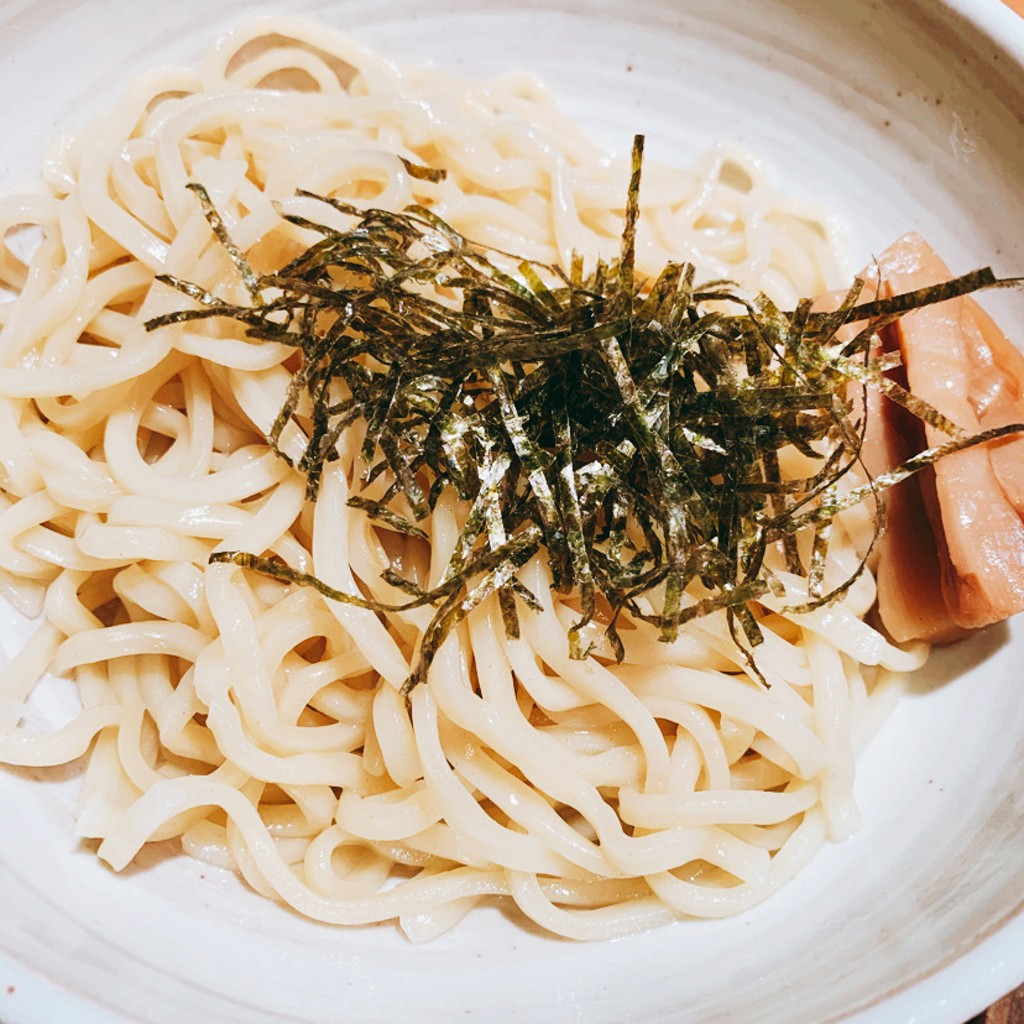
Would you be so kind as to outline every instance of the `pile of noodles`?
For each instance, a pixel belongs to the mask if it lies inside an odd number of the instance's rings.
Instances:
[[[469,238],[543,262],[617,252],[628,165],[603,158],[527,75],[507,75],[483,86],[434,71],[400,70],[325,29],[278,18],[229,35],[195,69],[162,71],[138,82],[87,132],[52,147],[40,186],[0,197],[0,326],[0,595],[40,623],[0,683],[0,761],[20,765],[84,764],[78,830],[116,870],[148,843],[177,837],[187,853],[238,871],[254,889],[318,920],[349,925],[395,918],[414,940],[432,938],[486,897],[509,897],[542,928],[574,938],[612,937],[686,915],[721,916],[748,908],[787,881],[829,836],[840,839],[857,826],[851,795],[854,754],[895,674],[919,667],[925,651],[900,651],[862,620],[875,598],[868,574],[837,605],[803,616],[778,615],[767,597],[758,664],[770,687],[750,679],[721,614],[699,619],[668,645],[645,623],[625,623],[626,659],[570,660],[566,632],[579,615],[570,597],[551,593],[543,556],[521,571],[544,611],[522,614],[522,638],[506,639],[496,601],[487,601],[453,632],[408,704],[400,692],[431,609],[381,616],[208,558],[218,549],[270,553],[344,591],[394,601],[380,573],[394,564],[424,587],[436,585],[455,546],[466,510],[448,493],[424,525],[430,543],[394,535],[346,504],[360,478],[358,428],[343,436],[314,504],[304,500],[304,480],[265,441],[289,384],[290,347],[252,340],[230,321],[182,323],[147,334],[144,321],[181,307],[182,297],[153,279],[168,272],[239,302],[241,285],[187,182],[201,182],[257,271],[278,268],[316,239],[280,215],[328,216],[296,189],[397,210],[413,202],[427,205]],[[834,276],[832,234],[826,218],[779,195],[758,162],[720,146],[687,171],[647,164],[637,258],[640,273],[656,274],[668,259],[695,261],[703,278],[730,277],[785,304],[823,290]],[[49,672],[72,681],[82,709],[55,731],[32,717]],[[852,568],[871,528],[869,514],[856,509],[835,525],[830,555],[835,573]],[[449,171],[438,183],[413,178],[401,158]],[[282,449],[301,455],[303,438],[294,422],[282,435]],[[807,583],[782,574],[792,599]]]

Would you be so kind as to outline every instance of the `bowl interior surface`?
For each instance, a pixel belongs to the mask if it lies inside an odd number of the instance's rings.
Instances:
[[[12,1024],[58,1020],[175,1022],[200,1019],[255,1024],[346,1019],[448,1021],[455,1014],[493,1020],[775,1022],[934,1020],[957,1024],[1024,978],[1024,759],[1024,701],[1019,700],[1020,627],[995,627],[962,645],[939,652],[859,760],[856,792],[865,825],[850,842],[826,848],[804,873],[765,904],[733,920],[688,922],[599,946],[544,937],[517,916],[490,905],[426,947],[412,947],[390,926],[344,931],[314,924],[251,893],[232,876],[176,855],[173,844],[153,847],[118,878],[72,837],[78,769],[0,771],[0,1018]],[[400,62],[427,63],[483,79],[513,68],[534,70],[596,139],[621,153],[644,130],[652,157],[687,163],[714,141],[736,142],[766,161],[785,191],[829,207],[844,225],[851,273],[906,230],[920,230],[959,272],[990,263],[1000,275],[1024,274],[1024,193],[1018,176],[1024,163],[1024,26],[981,4],[875,3],[868,0],[717,0],[393,1],[316,0],[77,4],[71,0],[0,3],[0,85],[17,101],[4,104],[0,182],[30,179],[49,135],[78,128],[138,71],[165,63],[194,61],[225,28],[261,10],[300,12],[346,32]],[[1024,297],[1007,292],[985,298],[1014,341],[1024,343]],[[27,623],[6,609],[0,613],[0,642],[9,656],[26,636]]]

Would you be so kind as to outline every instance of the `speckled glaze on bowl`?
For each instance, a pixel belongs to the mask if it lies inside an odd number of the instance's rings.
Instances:
[[[389,926],[347,931],[312,924],[250,893],[233,878],[158,847],[118,878],[72,839],[75,766],[55,773],[0,770],[0,1019],[6,1024],[239,1022],[432,1021],[697,1022],[704,1024],[820,1024],[836,1021],[958,1024],[1024,979],[1024,703],[1020,696],[1024,629],[999,627],[937,656],[861,759],[857,787],[865,827],[847,844],[826,848],[806,872],[765,905],[731,921],[689,922],[600,946],[551,940],[493,906],[476,912],[454,932],[425,947],[411,947]],[[686,161],[713,140],[736,141],[763,157],[789,188],[832,207],[847,225],[851,269],[905,230],[920,229],[961,271],[991,261],[1002,274],[1024,273],[1024,24],[996,1],[746,0],[390,0],[219,1],[3,0],[0,4],[0,182],[28,178],[50,134],[82,125],[134,72],[173,60],[193,60],[225,28],[261,10],[301,12],[347,31],[400,61],[428,61],[481,78],[512,67],[536,70],[591,133],[619,150],[641,129],[653,154]],[[1003,293],[988,303],[1019,344],[1024,342],[1024,299]],[[9,655],[25,636],[26,623],[0,612],[0,642]]]

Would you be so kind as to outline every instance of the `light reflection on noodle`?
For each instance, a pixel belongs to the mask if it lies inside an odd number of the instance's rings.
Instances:
[[[186,183],[201,181],[258,270],[275,268],[314,238],[278,215],[341,216],[295,194],[297,187],[391,209],[424,202],[470,238],[544,262],[616,252],[627,166],[603,158],[527,75],[507,75],[484,87],[432,71],[399,70],[324,29],[278,19],[226,37],[198,68],[149,75],[76,141],[55,145],[45,165],[45,187],[0,198],[0,281],[14,298],[0,305],[0,595],[44,622],[6,672],[0,692],[0,760],[21,765],[63,764],[89,751],[78,828],[114,868],[124,867],[147,841],[179,836],[188,853],[239,871],[253,888],[322,921],[353,924],[397,918],[413,940],[440,934],[485,896],[506,895],[543,928],[580,939],[616,936],[685,915],[718,916],[744,910],[788,880],[829,834],[840,839],[857,825],[851,794],[854,749],[870,729],[872,703],[893,677],[922,663],[924,650],[900,651],[859,620],[873,602],[873,581],[865,575],[838,607],[800,617],[771,617],[759,657],[770,691],[748,680],[721,616],[702,619],[667,646],[644,624],[625,630],[627,663],[570,660],[566,632],[576,613],[549,590],[547,568],[538,557],[522,573],[546,608],[523,616],[523,638],[506,641],[494,602],[483,605],[448,639],[408,708],[398,692],[430,609],[409,610],[390,619],[207,560],[213,550],[269,551],[341,590],[395,600],[380,574],[393,557],[424,586],[436,584],[455,546],[464,510],[446,494],[429,522],[430,550],[381,533],[347,505],[360,437],[346,435],[314,507],[303,501],[303,482],[264,442],[288,383],[288,347],[246,340],[238,324],[197,322],[146,333],[143,321],[180,307],[181,297],[152,279],[166,271],[242,301],[242,287]],[[819,214],[779,195],[758,162],[721,146],[686,172],[647,162],[637,269],[655,275],[668,258],[695,260],[705,278],[731,277],[786,304],[824,289],[834,275],[830,229]],[[75,680],[83,713],[50,735],[20,725],[24,702],[47,669]],[[834,560],[848,563],[866,523],[855,511],[836,527]],[[412,178],[399,158],[449,169],[440,184]],[[281,444],[296,456],[304,443],[293,423]],[[23,252],[34,227],[43,239],[30,257]]]

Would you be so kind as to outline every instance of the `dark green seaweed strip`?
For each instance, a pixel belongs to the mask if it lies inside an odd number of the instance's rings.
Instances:
[[[840,512],[859,504],[863,500],[899,483],[945,457],[1010,435],[1024,433],[1024,423],[1014,423],[989,429],[966,437],[961,436],[928,449],[908,459],[892,470],[877,476],[869,483],[856,488],[846,494],[801,515],[782,522],[769,523],[769,531],[775,536],[782,532],[795,533],[808,526],[831,519]]]
[[[445,180],[447,173],[444,169],[433,168],[414,163],[403,157],[398,157],[408,174],[415,179],[424,180],[434,183],[439,183]]]
[[[1020,279],[997,279],[990,267],[985,267],[938,284],[852,307],[849,312],[848,321],[852,323],[895,314],[901,315],[908,312],[992,287],[1011,286],[1018,284]]]
[[[885,375],[882,366],[876,363],[867,366],[862,362],[837,354],[821,354],[819,357],[852,380],[868,385],[880,391],[888,398],[909,411],[929,425],[952,437],[960,437],[965,433],[962,429],[924,400],[916,396]]]
[[[348,506],[365,511],[372,519],[381,523],[390,529],[411,536],[427,539],[427,534],[421,529],[413,524],[405,517],[391,509],[384,503],[369,500],[359,496],[354,496],[349,498],[347,502]]]
[[[407,695],[419,683],[426,680],[430,665],[447,636],[471,611],[513,579],[515,574],[533,555],[539,547],[539,530],[535,535],[522,534],[508,548],[502,561],[487,571],[476,585],[463,596],[460,591],[452,594],[439,609],[424,633],[415,667],[403,686],[403,693]]]
[[[571,626],[569,633],[570,657],[581,661],[589,654],[580,644],[581,631],[593,620],[596,604],[595,582],[587,549],[586,528],[578,493],[574,468],[574,440],[567,392],[571,378],[561,380],[562,394],[558,407],[551,409],[555,442],[558,451],[557,466],[557,479],[563,530],[567,547],[570,574],[581,600],[581,618]]]
[[[161,274],[156,276],[155,280],[171,287],[185,294],[196,301],[208,306],[217,307],[222,305],[221,301],[208,291],[202,287],[169,274]]]
[[[525,554],[524,561],[529,559],[539,546],[540,530],[527,528],[508,540],[501,548],[478,555],[464,567],[463,573],[431,590],[422,592],[411,601],[401,604],[380,602],[344,592],[325,583],[316,576],[293,569],[281,561],[240,551],[215,552],[209,557],[210,564],[230,563],[288,583],[311,587],[330,600],[376,612],[401,612],[445,601],[459,593],[469,579],[482,573],[485,579],[493,578],[494,571],[503,567],[511,557]]]
[[[231,238],[206,189],[200,184],[192,182],[185,186],[198,197],[206,218],[220,243],[231,259],[254,300],[259,302],[261,290],[258,276],[253,269],[244,255]]]
[[[634,137],[631,155],[631,174],[627,192],[626,216],[622,236],[618,274],[618,291],[620,300],[632,303],[635,286],[635,237],[640,212],[639,197],[642,175],[643,154],[645,138],[639,134]]]

